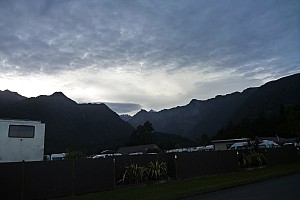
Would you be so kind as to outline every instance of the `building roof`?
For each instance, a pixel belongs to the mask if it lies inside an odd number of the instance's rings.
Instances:
[[[213,140],[212,143],[222,143],[235,142],[233,143],[238,142],[250,141],[250,138],[241,138],[237,139],[231,139],[217,140]]]
[[[124,154],[124,155],[132,153],[146,153],[148,149],[158,148],[159,147],[155,144],[150,144],[146,145],[133,146],[125,147],[120,147],[117,152],[118,153]]]

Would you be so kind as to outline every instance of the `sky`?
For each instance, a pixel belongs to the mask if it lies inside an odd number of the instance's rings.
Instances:
[[[10,90],[27,97],[35,97],[41,95],[50,95],[58,90],[78,103],[90,103],[105,102],[111,109],[120,114],[126,113],[133,114],[142,109],[158,111],[164,109],[187,104],[193,99],[205,100],[219,95],[223,95],[251,87],[258,87],[269,81],[300,72],[300,0],[294,0],[150,0],[8,0],[0,0],[0,90]]]

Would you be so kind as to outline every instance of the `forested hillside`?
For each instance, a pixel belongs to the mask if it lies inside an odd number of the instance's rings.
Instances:
[[[272,118],[279,120],[279,116],[282,109],[290,109],[300,103],[300,74],[297,74],[279,79],[265,84],[260,87],[247,89],[242,92],[237,92],[223,96],[219,95],[214,98],[203,101],[194,99],[188,105],[162,110],[158,112],[148,112],[144,110],[141,111],[134,116],[128,121],[132,126],[136,127],[146,121],[150,121],[156,131],[169,133],[173,133],[193,139],[199,138],[204,134],[205,134],[212,138],[221,129],[235,125],[249,120],[253,122],[247,124],[256,123],[263,116],[275,116]],[[271,125],[264,121],[262,126],[267,126],[271,130]],[[236,135],[232,134],[231,137],[237,137],[244,133],[237,133]],[[250,127],[247,131],[252,131]],[[289,132],[287,135],[291,135]]]

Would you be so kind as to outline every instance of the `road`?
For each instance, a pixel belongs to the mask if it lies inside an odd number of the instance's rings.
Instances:
[[[233,188],[222,190],[215,192],[203,194],[197,196],[184,199],[185,200],[244,200],[270,200],[268,199],[277,200],[300,200],[300,174],[291,175],[277,178],[269,180]]]

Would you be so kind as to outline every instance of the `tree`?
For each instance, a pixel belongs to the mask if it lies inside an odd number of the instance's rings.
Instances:
[[[154,129],[152,125],[149,121],[147,121],[144,123],[144,127],[147,132],[151,133],[155,130]]]
[[[197,138],[197,143],[198,141],[199,145],[204,146],[208,145],[211,141],[208,135],[206,134],[202,134],[200,138],[201,139]]]
[[[139,125],[136,130],[132,133],[130,138],[129,141],[129,145],[140,145],[151,144],[155,142],[155,140],[153,134],[154,129],[152,125],[149,121],[147,121],[143,124],[145,125]]]
[[[252,138],[256,136],[260,137],[265,136],[273,137],[277,136],[285,138],[300,138],[300,104],[295,105],[280,105],[277,112],[271,112],[267,113],[263,112],[256,116],[257,117],[247,118],[241,119],[240,123],[234,124],[229,122],[226,128],[220,129],[217,133],[212,139],[225,139],[243,137],[248,137]]]
[[[288,125],[292,134],[293,135],[297,137],[299,140],[300,136],[300,105],[299,105],[295,106],[296,107],[290,109],[288,115],[288,123],[289,123]]]

